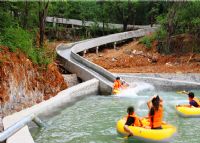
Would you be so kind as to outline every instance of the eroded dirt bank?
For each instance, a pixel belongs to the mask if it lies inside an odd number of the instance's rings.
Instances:
[[[169,55],[159,54],[157,51],[156,46],[156,42],[153,43],[153,48],[151,49],[147,49],[142,43],[141,45],[138,41],[134,41],[119,47],[118,45],[119,50],[114,50],[112,47],[106,48],[98,52],[100,53],[97,55],[93,52],[89,52],[86,54],[86,58],[91,61],[99,65],[112,72],[121,73],[200,73],[200,54],[195,54],[188,52],[183,54],[177,53]]]
[[[0,119],[2,117],[31,106],[35,104],[39,103],[52,97],[56,95],[60,91],[68,87],[66,83],[65,83],[62,75],[59,71],[57,65],[54,63],[50,64],[47,66],[39,66],[32,63],[24,54],[19,51],[15,52],[16,53],[9,52],[8,48],[1,46],[0,57],[0,102],[1,100]]]

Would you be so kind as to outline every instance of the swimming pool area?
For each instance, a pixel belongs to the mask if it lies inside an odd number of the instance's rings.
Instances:
[[[107,143],[138,142],[142,142],[139,140],[133,139],[125,139],[119,136],[116,130],[116,122],[121,118],[126,115],[126,108],[131,105],[135,107],[136,112],[140,117],[148,115],[148,109],[146,105],[147,100],[155,93],[160,95],[164,100],[164,120],[169,123],[177,127],[177,135],[169,142],[178,143],[189,143],[187,142],[197,143],[199,139],[200,125],[198,118],[183,118],[177,115],[175,109],[175,105],[185,103],[187,103],[187,96],[179,94],[174,91],[162,91],[154,90],[150,85],[148,88],[142,89],[140,91],[130,90],[125,94],[118,97],[114,96],[90,96],[83,99],[75,103],[71,106],[64,109],[59,114],[48,119],[44,119],[47,125],[47,128],[35,128],[31,130],[34,139],[36,143],[75,143],[79,142],[84,143]],[[200,91],[195,90],[194,93],[199,96]],[[146,85],[142,85],[141,87],[148,86]],[[135,92],[131,94],[131,91]]]

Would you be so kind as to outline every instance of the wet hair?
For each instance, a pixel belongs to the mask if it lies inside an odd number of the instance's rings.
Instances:
[[[116,80],[120,80],[120,77],[116,77]]]
[[[133,106],[129,106],[127,109],[127,112],[130,116],[130,114],[134,113],[134,107]]]
[[[160,99],[158,95],[156,97],[152,99],[152,104],[153,106],[150,110],[150,115],[154,115],[155,111],[158,111],[160,103]]]
[[[194,93],[193,92],[189,92],[188,95],[188,97],[193,99],[194,97]]]

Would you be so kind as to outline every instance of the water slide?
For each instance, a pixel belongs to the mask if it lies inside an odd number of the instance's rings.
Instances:
[[[89,27],[94,25],[95,24],[99,24],[97,25],[101,28],[103,28],[103,27],[105,24],[105,28],[107,26],[108,28],[113,29],[123,29],[123,24],[106,23],[103,25],[103,23],[102,22],[98,22],[96,23],[92,21],[85,21],[74,19],[68,19],[64,18],[52,17],[48,16],[47,18],[46,16],[46,22],[51,23],[53,23],[55,27],[55,24],[63,24],[67,25],[80,26],[84,26]],[[128,30],[129,28],[144,29],[148,29],[149,27],[149,25],[127,25]]]
[[[78,53],[93,48],[97,48],[95,47],[101,48],[101,45],[104,45],[110,43],[114,43],[125,40],[130,39],[141,37],[151,32],[154,32],[157,27],[151,27],[149,26],[148,28],[131,31],[120,33],[113,34],[97,38],[90,39],[78,42],[67,44],[60,44],[56,49],[56,50],[61,62],[64,66],[69,72],[77,74],[78,77],[85,81],[93,78],[97,78],[100,82],[100,94],[106,95],[110,95],[110,94],[112,90],[113,80],[114,82],[115,77],[112,73],[101,67],[95,64],[80,56]]]

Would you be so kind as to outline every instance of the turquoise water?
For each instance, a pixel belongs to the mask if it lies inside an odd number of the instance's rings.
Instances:
[[[134,96],[130,98],[116,97],[111,96],[107,97],[103,96],[91,96],[77,102],[72,106],[65,109],[61,111],[61,113],[45,121],[48,127],[40,129],[36,128],[37,129],[32,130],[32,134],[36,143],[117,143],[136,142],[141,143],[141,141],[135,140],[129,140],[121,138],[117,133],[115,127],[118,120],[126,114],[126,109],[129,105],[133,105],[136,109],[136,113],[141,116],[145,116],[149,113],[146,104],[147,100],[156,92],[154,91],[147,91],[143,92],[139,92],[138,96]],[[177,115],[174,108],[175,104],[187,103],[187,97],[183,95],[172,92],[168,92],[156,91],[164,100],[164,120],[176,126],[178,129],[177,135],[173,139],[171,142],[176,143],[199,143],[200,123],[200,118],[182,118]],[[200,92],[195,91],[195,94],[200,94]]]

